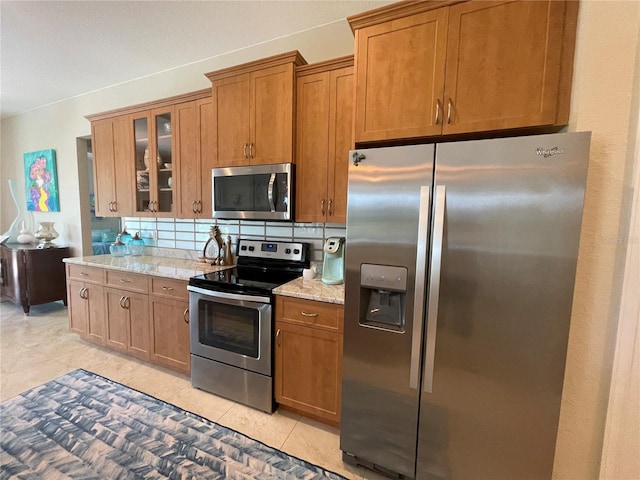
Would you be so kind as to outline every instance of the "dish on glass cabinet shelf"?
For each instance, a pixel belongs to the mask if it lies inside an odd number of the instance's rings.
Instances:
[[[164,163],[164,167],[167,169],[171,169],[172,167],[172,163]]]

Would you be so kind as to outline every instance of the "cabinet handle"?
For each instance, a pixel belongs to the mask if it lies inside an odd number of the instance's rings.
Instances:
[[[319,315],[316,313],[310,313],[303,311],[301,311],[301,314],[306,317],[316,317]]]
[[[451,99],[448,99],[448,103],[447,118],[447,123],[450,124],[451,122],[452,103]]]
[[[328,213],[330,216],[333,215],[332,202],[333,202],[332,199],[329,199],[328,204]]]
[[[195,213],[202,213],[202,203],[199,199],[197,202],[197,212]]]
[[[184,310],[183,314],[183,318],[185,322],[185,323],[189,324],[189,310],[188,308]]]
[[[254,145],[251,141],[249,148],[249,158],[252,159],[254,158],[253,151],[253,147]]]
[[[280,345],[280,335],[281,331],[279,328],[276,333],[276,342],[279,347]]]
[[[192,211],[193,213],[197,213],[196,210],[196,201],[193,201],[192,204]]]
[[[124,303],[125,297],[124,296],[121,296],[119,303],[121,307],[122,308],[126,308],[124,307]]]
[[[439,124],[440,120],[440,100],[438,99],[437,98],[436,103],[435,120],[435,124]]]
[[[161,288],[165,291],[172,291],[175,289],[172,287],[168,287],[164,286]]]
[[[325,208],[324,210],[325,203],[325,199],[322,199],[321,202],[321,214],[324,215],[325,215]]]
[[[79,291],[79,294],[80,298],[84,299],[88,298],[85,295],[86,289],[85,287],[81,287]]]
[[[131,281],[127,279],[120,279],[120,281],[119,279],[120,283],[130,283]]]
[[[84,272],[79,272],[79,275],[84,276],[88,276],[88,273]]]
[[[247,149],[248,145],[246,142],[243,146],[243,157],[246,159],[248,159],[247,153]]]
[[[128,309],[130,308],[130,297],[126,296],[128,297],[124,297],[124,304],[123,308]]]

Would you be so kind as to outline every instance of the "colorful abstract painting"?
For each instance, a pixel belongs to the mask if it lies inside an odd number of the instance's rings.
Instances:
[[[27,205],[27,210],[31,211],[52,212],[56,212],[60,211],[59,204],[59,196],[57,179],[55,150],[49,149],[40,151],[25,153],[24,158]]]

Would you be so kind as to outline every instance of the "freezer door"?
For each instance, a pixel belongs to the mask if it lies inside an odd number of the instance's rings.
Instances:
[[[341,445],[345,460],[402,474],[409,478],[414,477],[419,398],[420,366],[428,237],[434,151],[434,145],[421,145],[351,151],[348,191],[342,403],[341,428]]]
[[[441,194],[435,201],[433,256],[428,297],[423,388],[421,398],[417,478],[430,480],[505,479],[551,479],[563,381],[589,151],[590,132],[451,143],[436,146],[435,190]],[[438,248],[443,252],[438,266]]]

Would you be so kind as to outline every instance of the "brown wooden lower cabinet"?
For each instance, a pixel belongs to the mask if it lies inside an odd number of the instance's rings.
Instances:
[[[343,306],[290,297],[276,296],[276,346],[275,369],[275,397],[277,402],[301,413],[337,426],[340,420],[342,364],[343,334]]]
[[[168,279],[81,265],[67,264],[69,315],[69,329],[87,340],[127,354],[140,359],[150,361],[188,375],[190,371],[190,356],[187,281]]]

